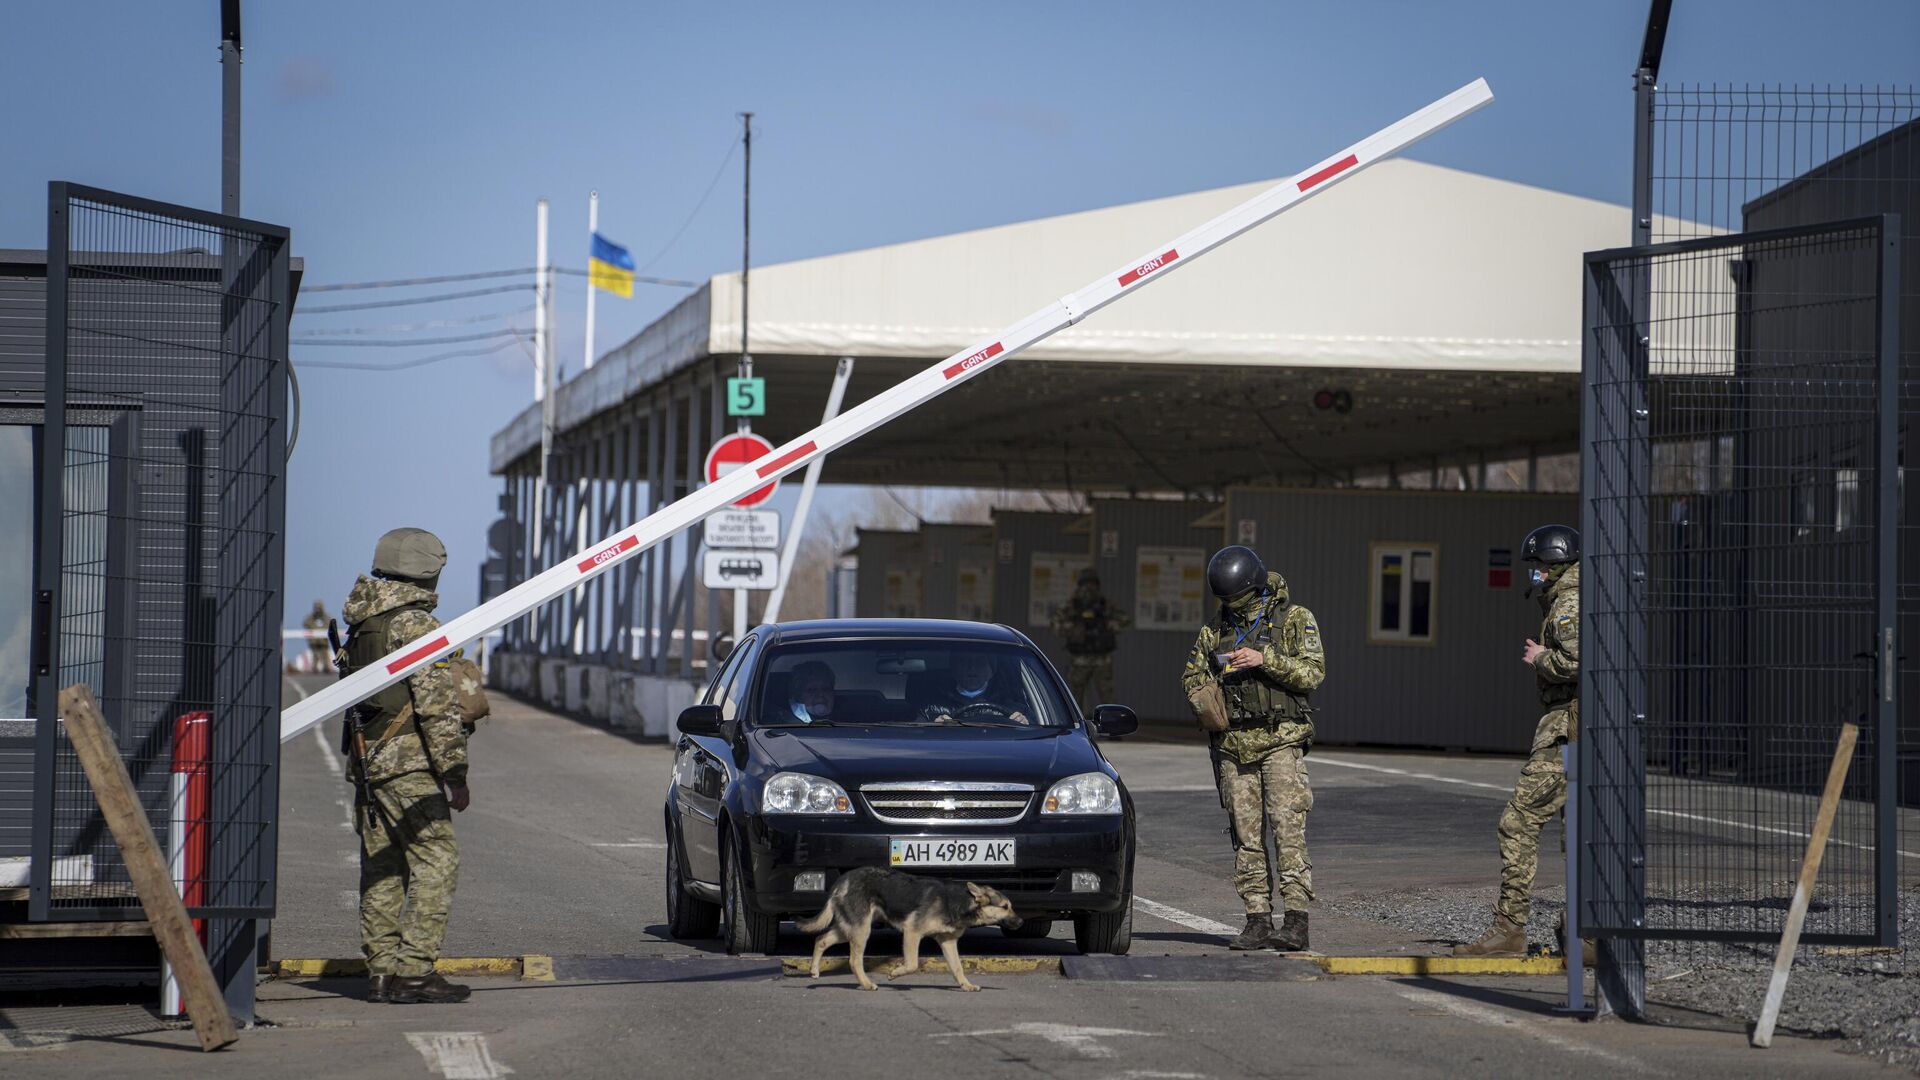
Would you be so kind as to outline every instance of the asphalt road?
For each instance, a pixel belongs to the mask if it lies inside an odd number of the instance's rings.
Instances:
[[[986,992],[961,994],[939,970],[859,993],[848,974],[813,980],[778,976],[766,961],[736,961],[664,934],[661,814],[670,750],[497,698],[495,716],[473,743],[473,807],[457,820],[464,865],[445,950],[447,956],[554,955],[559,982],[477,979],[475,999],[458,1007],[373,1007],[359,1000],[359,980],[282,980],[262,986],[259,1027],[228,1052],[204,1058],[182,1031],[107,1034],[0,1056],[0,1075],[381,1077],[826,1075],[835,1077],[1020,1076],[1147,1078],[1274,1076],[1323,1071],[1362,1076],[1751,1075],[1853,1076],[1885,1071],[1819,1041],[1782,1037],[1769,1052],[1747,1050],[1740,1024],[1702,1015],[1674,1028],[1555,1017],[1565,986],[1560,978],[1325,977],[1303,961],[1226,954],[1222,936],[1240,925],[1223,818],[1198,746],[1132,741],[1107,744],[1137,802],[1140,836],[1134,957],[1185,957],[1185,976],[1114,980],[990,972],[972,975]],[[1499,870],[1492,829],[1517,760],[1322,751],[1309,759],[1317,798],[1308,833],[1315,867],[1314,949],[1329,954],[1432,953],[1449,943],[1408,933],[1378,914],[1381,906],[1439,896],[1476,908],[1490,901]],[[280,899],[272,946],[276,957],[355,957],[354,846],[337,759],[319,736],[306,735],[283,749]],[[966,955],[1071,955],[1070,927],[1044,942],[1014,942],[982,929],[962,942]],[[1563,864],[1549,837],[1541,881],[1557,882]],[[804,955],[810,943],[789,928],[781,951]],[[1197,969],[1230,980],[1188,982]]]

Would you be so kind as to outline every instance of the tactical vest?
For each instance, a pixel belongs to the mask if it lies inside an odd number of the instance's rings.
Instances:
[[[1081,605],[1076,602],[1072,605],[1071,627],[1067,643],[1068,653],[1079,655],[1102,655],[1114,652],[1118,644],[1109,616],[1106,601],[1102,598],[1091,605]]]
[[[428,604],[408,604],[379,613],[352,627],[346,646],[349,675],[376,662],[394,650],[396,646],[391,640],[389,629],[391,622],[397,615],[410,610],[432,611]],[[403,680],[382,690],[357,705],[365,742],[370,749],[393,734],[402,713],[412,702],[408,683]]]
[[[1236,669],[1220,679],[1225,698],[1230,729],[1262,727],[1278,722],[1308,722],[1312,714],[1307,694],[1278,686],[1262,669]],[[1236,646],[1239,630],[1231,628],[1224,606],[1217,613],[1213,627],[1216,637],[1215,652],[1229,652],[1238,647],[1249,647],[1262,650],[1277,641],[1278,632],[1286,617],[1290,603],[1268,605],[1257,630]]]

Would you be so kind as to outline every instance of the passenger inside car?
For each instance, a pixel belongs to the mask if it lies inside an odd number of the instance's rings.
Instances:
[[[785,706],[787,713],[793,720],[806,724],[834,718],[836,702],[834,670],[826,663],[816,660],[803,662],[795,666],[789,674]]]

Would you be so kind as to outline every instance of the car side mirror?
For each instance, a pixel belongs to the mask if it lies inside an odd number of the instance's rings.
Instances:
[[[1110,704],[1101,704],[1096,707],[1093,719],[1093,727],[1103,736],[1122,736],[1135,733],[1138,728],[1137,716],[1132,709],[1124,705]]]
[[[697,704],[684,709],[678,718],[677,725],[681,734],[719,737],[722,733],[722,716],[720,706],[712,704]]]

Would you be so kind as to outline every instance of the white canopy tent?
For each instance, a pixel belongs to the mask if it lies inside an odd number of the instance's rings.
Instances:
[[[1627,208],[1408,160],[1391,160],[1355,178],[1127,303],[1104,311],[831,458],[825,476],[832,482],[1216,491],[1232,483],[1325,477],[1393,462],[1572,449],[1576,437],[1582,252],[1627,241]],[[851,404],[1153,244],[1246,198],[1270,180],[753,269],[751,339],[758,373],[768,378],[769,414],[754,426],[777,443],[815,423],[838,357],[858,358]],[[740,352],[739,276],[720,275],[557,392],[555,426],[562,434],[665,384],[713,377]],[[540,410],[532,405],[492,439],[492,470],[522,472],[540,445]],[[1336,387],[1352,394],[1351,413],[1314,409],[1315,392]]]

